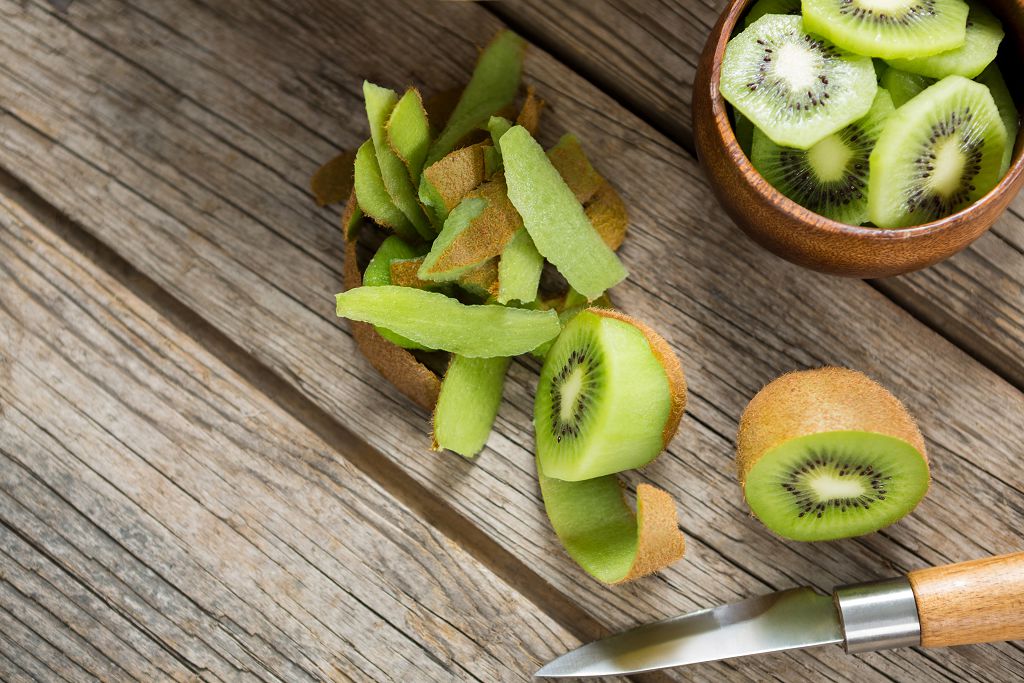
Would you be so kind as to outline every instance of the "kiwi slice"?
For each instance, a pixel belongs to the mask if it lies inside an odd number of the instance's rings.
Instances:
[[[961,47],[965,43],[968,6],[963,0],[803,0],[802,5],[804,27],[809,31],[820,34],[842,48],[863,55],[888,59],[925,57]]]
[[[966,25],[966,38],[963,45],[954,49],[926,57],[907,59],[889,59],[889,64],[897,69],[937,79],[943,78],[949,75],[959,75],[968,78],[975,78],[995,59],[999,45],[1005,35],[998,19],[980,3],[975,2],[970,4]]]
[[[426,167],[422,172],[418,193],[419,199],[430,213],[435,225],[442,226],[453,208],[472,190],[481,184],[487,177],[487,152],[492,146],[488,143],[478,143],[454,151],[438,161]]]
[[[384,184],[372,140],[367,140],[357,150],[354,165],[354,191],[360,210],[379,224],[394,231],[399,236],[408,241],[416,241],[420,239],[419,234],[407,218],[393,203]]]
[[[498,265],[499,275],[498,279],[499,285],[497,301],[502,304],[507,304],[513,301],[528,303],[534,301],[537,296],[544,261],[526,230],[522,227],[513,237],[503,251]]]
[[[870,58],[849,53],[805,30],[798,16],[765,15],[728,42],[721,70],[720,91],[725,99],[779,145],[807,149],[834,132],[863,117],[871,106],[877,87],[877,78]]]
[[[392,151],[405,165],[413,186],[417,186],[430,142],[430,128],[426,112],[419,92],[414,88],[409,88],[394,107],[385,127],[386,138]]]
[[[887,68],[881,78],[880,85],[889,91],[894,106],[898,108],[935,83],[935,79],[893,68]]]
[[[759,130],[754,131],[751,161],[765,179],[780,192],[808,209],[833,220],[853,225],[859,225],[868,219],[868,201],[869,157],[888,118],[895,109],[887,91],[879,88],[871,108],[864,118],[823,139],[807,151],[778,146]]]
[[[426,164],[431,164],[448,155],[466,135],[486,124],[490,117],[513,103],[519,88],[526,42],[511,31],[499,31],[480,55],[470,80],[460,97],[444,128],[429,149]]]
[[[391,271],[392,263],[398,259],[410,259],[421,255],[422,251],[418,250],[396,236],[390,236],[384,240],[371,259],[363,273],[363,285],[370,287],[393,285]],[[376,327],[377,332],[386,340],[406,349],[423,350],[428,348],[410,340],[385,328]]]
[[[434,235],[430,223],[417,201],[417,194],[407,168],[388,143],[386,128],[388,120],[398,101],[398,95],[392,90],[364,81],[363,90],[367,116],[369,121],[372,139],[383,182],[392,201],[413,225],[419,234],[425,239],[430,240]]]
[[[748,11],[744,20],[744,26],[748,27],[757,20],[766,15],[800,15],[801,11],[801,0],[758,0]]]
[[[1006,172],[1010,165],[1020,126],[1020,119],[1018,109],[998,68],[995,64],[991,64],[974,80],[988,87],[998,110],[1005,129],[1007,133],[1000,173],[1001,178]]]
[[[582,206],[542,149],[525,128],[515,125],[500,138],[509,199],[522,218],[524,225],[540,254],[555,266],[573,288],[591,299],[596,299],[606,290],[625,279],[627,271],[614,253],[603,241],[588,219]]]
[[[475,456],[482,450],[490,433],[500,405],[506,372],[511,358],[469,358],[454,354],[442,382],[439,396],[433,415],[433,450],[447,449],[468,458]]]
[[[777,535],[800,541],[820,541],[856,536],[876,531],[902,518],[920,502],[929,487],[929,470],[923,439],[914,421],[897,398],[862,373],[843,368],[830,367],[786,374],[761,389],[741,416],[737,441],[737,465],[745,496],[754,514]]]
[[[392,285],[351,289],[336,296],[336,311],[338,316],[383,327],[426,347],[476,358],[513,356],[528,352],[559,334],[560,326],[556,312],[519,309],[493,305],[467,305],[439,293]]]
[[[614,311],[591,308],[577,314],[566,327],[545,357],[535,401],[534,422],[539,463],[544,476],[569,481],[580,481],[643,466],[655,458],[674,436],[685,405],[686,385],[679,361],[666,342],[654,332],[640,323]]]
[[[734,134],[741,149],[749,158],[752,151],[752,141],[755,128],[752,121],[737,110],[733,109],[734,125]]]
[[[989,89],[983,85],[959,76],[948,76],[925,90],[901,107],[890,117],[870,157],[869,214],[871,221],[880,228],[895,228],[926,223],[956,212],[982,197],[998,182],[1003,158],[1006,132]]]

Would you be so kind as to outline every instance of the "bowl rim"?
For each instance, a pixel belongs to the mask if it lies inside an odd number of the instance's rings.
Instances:
[[[719,89],[722,62],[726,46],[745,11],[755,0],[731,0],[723,12],[717,30],[709,80],[711,111],[715,127],[725,143],[728,155],[747,178],[751,172],[765,182],[749,184],[763,199],[798,219],[802,226],[828,233],[880,241],[903,240],[935,234],[972,220],[988,206],[1016,187],[1024,173],[1024,125],[1019,129],[1009,167],[1000,180],[990,191],[960,211],[928,223],[898,228],[882,228],[852,225],[833,220],[810,210],[787,197],[766,181],[740,147],[728,115],[727,104]],[[1021,105],[1016,103],[1019,115]]]

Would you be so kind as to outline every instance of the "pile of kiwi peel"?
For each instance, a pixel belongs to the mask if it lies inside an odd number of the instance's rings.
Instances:
[[[363,87],[371,136],[356,152],[337,156],[313,175],[312,190],[321,206],[349,198],[341,223],[346,242],[345,291],[336,296],[336,314],[349,319],[354,339],[368,360],[401,391],[432,414],[432,447],[473,458],[484,449],[500,406],[506,374],[514,356],[530,354],[544,361],[539,397],[577,390],[560,415],[559,428],[573,430],[577,452],[570,456],[549,444],[569,441],[551,433],[551,420],[537,420],[538,475],[548,514],[568,553],[587,571],[604,583],[623,583],[658,570],[683,556],[685,545],[671,496],[645,483],[638,486],[635,513],[616,473],[646,464],[663,451],[678,427],[685,405],[686,386],[680,362],[666,342],[649,327],[613,310],[606,291],[628,275],[616,253],[625,238],[628,222],[626,206],[610,183],[593,167],[576,135],[566,134],[546,151],[535,138],[544,104],[530,86],[517,107],[525,43],[516,35],[502,30],[483,51],[468,85],[456,96],[424,99],[413,87],[402,94],[368,82]],[[583,361],[564,371],[557,366],[566,358]],[[602,376],[607,380],[599,393],[595,384]]]
[[[751,511],[778,536],[801,541],[823,541],[872,533],[899,520],[915,508],[927,491],[930,481],[926,447],[917,425],[904,406],[890,392],[860,372],[842,368],[828,367],[785,374],[764,387],[751,401],[740,418],[736,457],[739,479]]]
[[[882,6],[871,0],[759,0],[748,10],[743,29],[728,42],[721,69],[720,92],[731,105],[737,141],[761,175],[783,195],[819,215],[846,224],[896,229],[928,223],[963,210],[989,192],[1008,170],[1020,124],[1018,109],[995,62],[1004,33],[999,20],[978,0],[894,0]],[[889,104],[880,104],[885,91]]]

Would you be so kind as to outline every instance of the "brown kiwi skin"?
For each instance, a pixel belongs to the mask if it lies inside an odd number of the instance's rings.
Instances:
[[[794,438],[830,431],[865,431],[887,435],[909,442],[927,460],[925,443],[916,423],[904,406],[893,394],[861,372],[841,367],[825,367],[784,374],[767,385],[752,399],[741,416],[737,440],[736,462],[740,481],[744,483],[752,467],[771,449]]]
[[[667,447],[676,433],[685,410],[687,399],[687,386],[683,369],[678,357],[663,337],[645,324],[615,310],[596,307],[586,309],[591,313],[604,317],[619,320],[635,327],[644,334],[653,352],[664,369],[668,379],[671,396],[671,406],[668,418],[663,429],[663,446]]]

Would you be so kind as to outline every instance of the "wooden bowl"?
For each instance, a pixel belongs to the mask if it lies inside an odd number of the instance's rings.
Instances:
[[[736,140],[719,86],[721,64],[727,43],[752,0],[731,0],[708,38],[697,69],[692,107],[696,151],[717,197],[729,215],[753,239],[777,255],[803,266],[831,274],[867,278],[897,275],[932,265],[962,250],[981,235],[993,224],[1024,184],[1024,158],[1019,134],[1010,168],[999,184],[981,199],[961,211],[931,223],[893,230],[853,226],[833,221],[805,209],[775,190],[754,168]],[[1001,18],[1006,35],[998,58],[1012,92],[1020,64],[1024,63],[1024,5],[1017,0],[989,0],[988,6]],[[1018,104],[1021,93],[1013,92]]]

